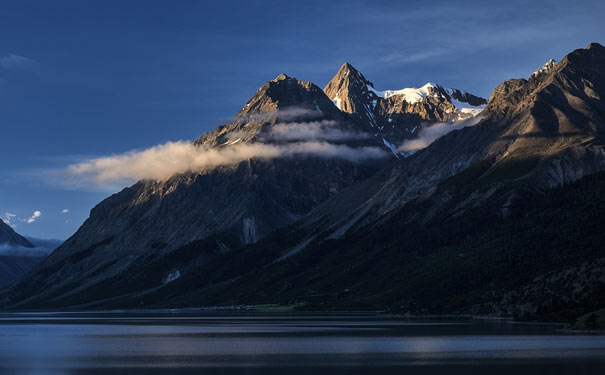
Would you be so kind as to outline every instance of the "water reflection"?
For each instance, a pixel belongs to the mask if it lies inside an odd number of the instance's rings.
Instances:
[[[503,321],[457,320],[413,320],[390,316],[309,314],[303,315],[256,315],[251,313],[211,315],[191,312],[167,313],[135,313],[41,314],[0,314],[0,373],[56,374],[139,373],[315,373],[407,373],[511,373],[605,373],[605,336],[562,333],[558,325],[520,324]]]

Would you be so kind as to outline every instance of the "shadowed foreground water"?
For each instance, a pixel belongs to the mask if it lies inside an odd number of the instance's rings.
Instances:
[[[562,333],[559,325],[539,324],[522,324],[503,321],[407,319],[398,317],[361,314],[277,314],[177,312],[132,313],[20,314],[0,314],[0,374],[297,374],[302,373],[325,374],[470,374],[605,374],[605,336]]]

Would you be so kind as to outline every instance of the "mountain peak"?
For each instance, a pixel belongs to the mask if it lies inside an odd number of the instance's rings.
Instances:
[[[294,78],[290,77],[284,73],[282,73],[272,80],[272,82],[278,82],[278,81],[294,79],[295,80]]]
[[[342,76],[351,75],[352,77],[361,78],[365,79],[365,78],[354,66],[347,62],[345,62],[339,69],[336,76]]]
[[[336,74],[325,87],[323,90],[326,94],[340,110],[350,113],[356,112],[367,100],[367,96],[369,93],[369,88],[373,88],[373,83],[368,80],[356,69],[350,63],[345,62],[340,68]]]
[[[257,92],[242,109],[238,114],[239,117],[248,115],[252,113],[261,113],[274,112],[289,107],[307,107],[314,108],[319,96],[325,96],[319,87],[308,81],[300,81],[283,73],[272,80],[267,82],[259,88]]]
[[[274,79],[263,84],[241,109],[236,115],[233,121],[203,135],[195,143],[209,146],[228,145],[240,142],[245,143],[253,140],[266,129],[266,124],[275,124],[279,122],[311,121],[324,118],[346,123],[348,119],[342,112],[335,107],[333,103],[319,87],[308,81],[301,81],[282,73]]]
[[[366,79],[367,78],[353,66],[349,63],[345,62],[339,69],[337,73],[328,84],[327,88],[331,83],[338,86],[349,85],[353,84],[356,85],[369,85],[373,87],[373,83]]]

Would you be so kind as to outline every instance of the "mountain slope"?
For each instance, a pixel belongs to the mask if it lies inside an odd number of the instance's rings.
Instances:
[[[425,313],[464,313],[562,321],[571,321],[575,317],[598,308],[605,302],[605,285],[601,282],[605,252],[601,245],[602,235],[599,229],[605,222],[605,200],[600,192],[605,182],[605,175],[601,173],[588,176],[570,185],[543,193],[526,186],[509,205],[510,210],[505,217],[501,216],[501,206],[507,202],[507,188],[497,192],[489,203],[471,209],[462,217],[453,217],[444,211],[425,223],[415,220],[416,215],[426,210],[426,202],[419,200],[378,226],[367,227],[347,237],[311,244],[305,251],[279,262],[275,262],[292,235],[281,231],[254,245],[208,262],[208,273],[203,269],[150,294],[100,306],[106,307],[146,305],[161,307],[174,306],[198,306],[201,300],[206,305],[252,304],[257,303],[305,303],[307,309],[383,309],[400,312]],[[468,182],[454,179],[447,182],[462,187]],[[466,199],[461,195],[455,202]]]
[[[44,256],[33,256],[11,255],[0,255],[0,288],[11,284],[19,280],[33,268],[43,260]]]

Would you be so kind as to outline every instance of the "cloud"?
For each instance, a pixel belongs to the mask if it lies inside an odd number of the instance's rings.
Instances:
[[[431,49],[415,50],[407,53],[397,52],[391,52],[382,57],[381,60],[386,63],[402,63],[400,64],[416,63],[422,61],[427,60],[446,55],[452,51],[448,48],[435,48]]]
[[[64,214],[66,214],[70,212],[68,209],[63,209],[61,212]]]
[[[55,249],[60,245],[63,241],[51,239],[41,239],[29,237],[25,237],[35,246],[30,248],[29,247],[15,246],[4,244],[0,245],[0,256],[10,256],[33,257],[44,257],[51,253]]]
[[[9,54],[0,58],[0,67],[6,69],[17,69],[30,67],[35,65],[35,60],[26,57],[13,54]]]
[[[41,211],[36,210],[36,211],[33,212],[32,216],[25,220],[28,223],[32,223],[36,221],[41,215],[42,214]]]
[[[301,123],[297,122],[276,124],[270,128],[268,138],[274,140],[299,141],[342,141],[360,139],[366,139],[371,138],[371,135],[365,133],[340,129],[335,127],[338,122],[330,120],[320,120],[322,121],[307,122]]]
[[[434,124],[422,127],[418,134],[417,138],[404,141],[404,143],[397,150],[401,152],[407,152],[416,151],[425,148],[440,137],[454,130],[460,129],[469,126],[473,126],[479,122],[484,118],[481,116],[477,116],[470,119],[455,122],[441,123]]]
[[[281,144],[246,143],[218,148],[211,148],[203,146],[197,146],[190,142],[170,142],[144,150],[128,152],[124,154],[98,158],[71,165],[61,172],[61,179],[74,187],[85,186],[91,183],[99,185],[110,183],[146,179],[165,179],[175,174],[193,171],[201,171],[215,167],[235,163],[252,158],[259,159],[268,159],[282,157],[295,157],[299,158],[310,157],[333,158],[348,160],[354,162],[384,157],[385,152],[377,147],[361,147],[355,148],[348,146],[316,141],[304,142],[293,142]]]
[[[240,119],[240,120],[260,122],[276,120],[282,122],[301,120],[310,120],[319,118],[323,116],[322,112],[318,109],[311,109],[293,106],[291,107],[283,108],[278,110],[258,113],[251,113],[244,116],[239,116],[232,120]]]

